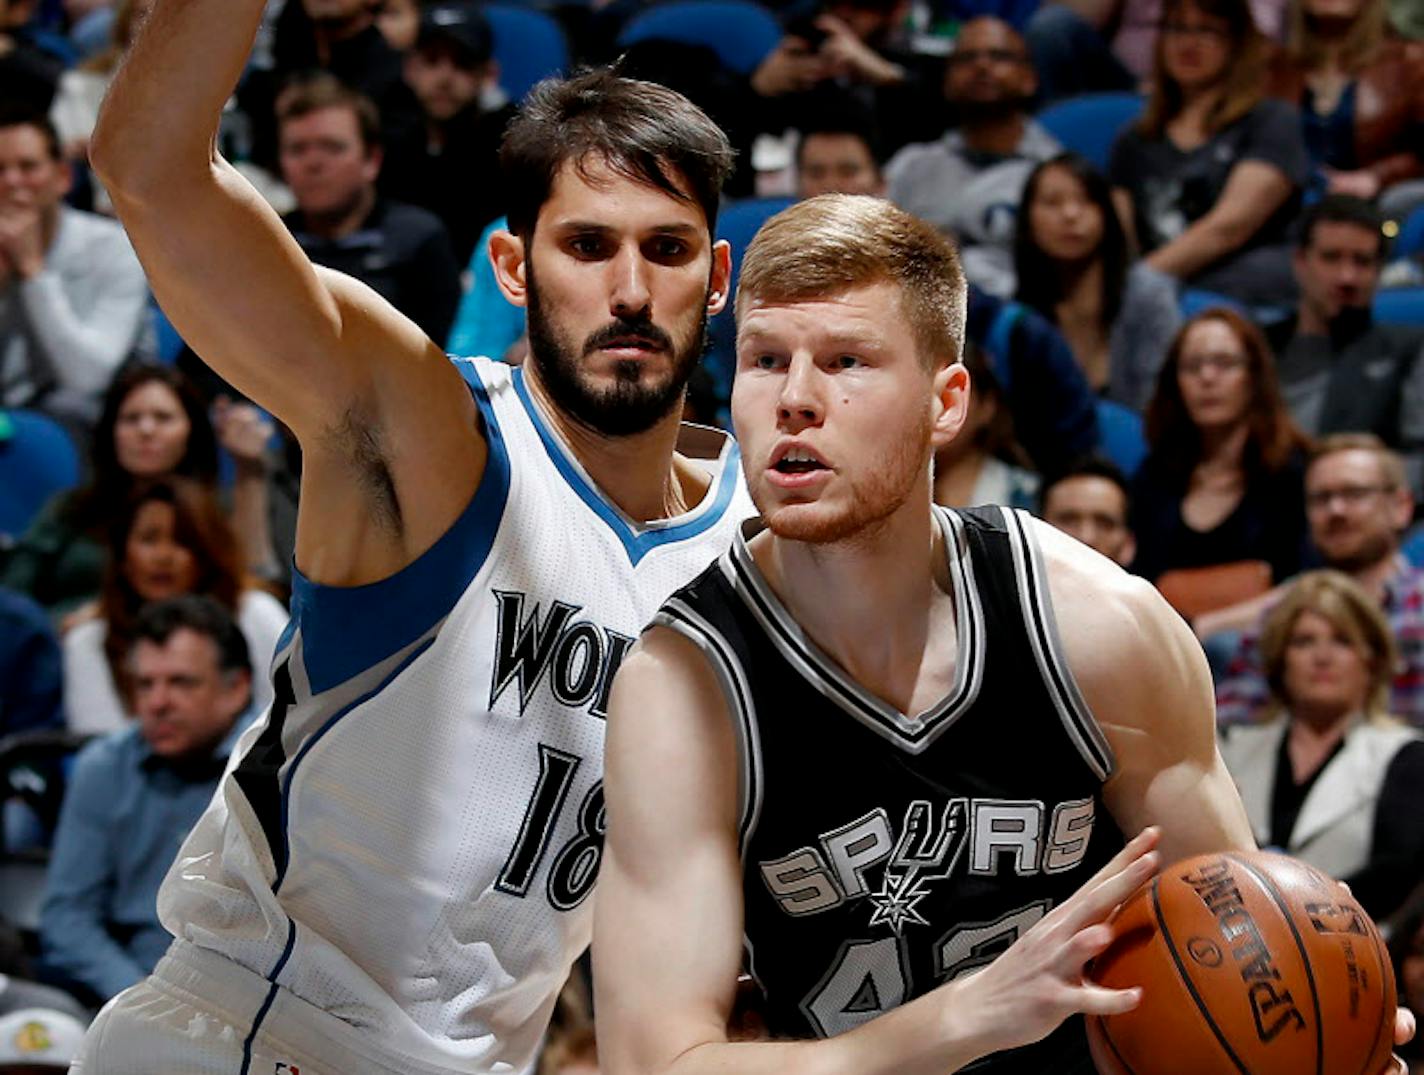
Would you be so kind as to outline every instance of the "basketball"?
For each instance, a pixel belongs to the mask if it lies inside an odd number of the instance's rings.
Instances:
[[[1377,1075],[1390,1064],[1397,993],[1388,954],[1374,923],[1338,883],[1306,864],[1282,855],[1254,851],[1200,856],[1177,863],[1135,893],[1115,913],[1120,935],[1089,969],[1092,980],[1111,988],[1143,987],[1142,1001],[1131,1013],[1087,1019],[1092,1057],[1102,1075]]]

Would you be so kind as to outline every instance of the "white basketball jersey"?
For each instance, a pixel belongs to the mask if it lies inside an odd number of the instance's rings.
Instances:
[[[679,448],[694,456],[711,441],[713,483],[697,509],[675,518],[638,526],[606,500],[540,414],[519,371],[481,358],[458,363],[480,407],[491,452],[479,491],[451,529],[423,556],[388,580],[355,588],[331,588],[295,579],[292,622],[274,657],[274,706],[243,738],[216,796],[183,847],[158,896],[160,917],[177,937],[230,958],[282,988],[364,1032],[396,1070],[522,1071],[534,1060],[555,996],[590,935],[591,891],[600,862],[604,821],[601,777],[605,714],[613,672],[661,603],[728,547],[737,522],[751,513],[733,441],[717,431],[686,427]]]

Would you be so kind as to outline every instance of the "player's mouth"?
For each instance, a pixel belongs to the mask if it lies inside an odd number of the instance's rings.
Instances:
[[[831,469],[818,454],[804,445],[793,442],[780,446],[773,454],[768,472],[773,483],[784,488],[796,488],[812,484],[831,473]]]

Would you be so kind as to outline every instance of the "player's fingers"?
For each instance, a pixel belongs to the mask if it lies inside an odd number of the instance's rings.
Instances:
[[[1111,943],[1115,935],[1114,929],[1106,923],[1099,923],[1078,931],[1066,947],[1067,967],[1071,970],[1080,971],[1089,962],[1104,951]]]
[[[1063,906],[1065,913],[1062,926],[1075,932],[1090,923],[1102,920],[1159,870],[1160,859],[1155,850],[1147,849],[1129,861],[1115,873],[1100,874],[1084,886],[1082,890]]]
[[[1126,989],[1111,989],[1088,983],[1073,989],[1073,1004],[1074,1010],[1090,1015],[1103,1016],[1121,1014],[1135,1009],[1142,999],[1143,991],[1141,987],[1134,987]]]
[[[1414,1038],[1416,1030],[1416,1021],[1414,1013],[1410,1009],[1401,1007],[1396,1012],[1394,1041],[1398,1045],[1404,1045]]]

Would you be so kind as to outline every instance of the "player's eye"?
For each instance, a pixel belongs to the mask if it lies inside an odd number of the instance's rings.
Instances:
[[[774,354],[766,353],[755,355],[752,361],[752,365],[756,368],[766,370],[771,370],[777,368],[780,364],[780,358]]]
[[[568,240],[568,249],[577,257],[585,259],[596,259],[604,253],[605,245],[600,237],[592,235],[576,235]]]
[[[851,354],[836,355],[831,364],[834,368],[844,370],[856,368],[863,364],[859,357]]]

